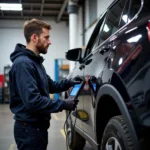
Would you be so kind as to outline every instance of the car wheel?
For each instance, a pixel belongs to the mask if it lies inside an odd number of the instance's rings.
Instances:
[[[74,128],[69,122],[67,125],[67,137],[66,138],[67,142],[67,146],[72,150],[83,150],[84,147],[86,143],[86,140],[74,130]]]
[[[126,124],[122,116],[116,116],[112,118],[111,118],[108,123],[105,129],[102,139],[101,150],[135,150],[131,137]]]

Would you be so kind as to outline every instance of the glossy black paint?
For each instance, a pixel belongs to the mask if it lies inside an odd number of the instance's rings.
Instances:
[[[142,116],[146,113],[146,115],[149,111],[149,107],[150,97],[149,93],[150,89],[149,82],[149,66],[150,58],[149,60],[150,52],[150,43],[148,37],[148,31],[147,27],[148,23],[148,20],[143,20],[143,24],[138,24],[138,22],[132,23],[131,22],[130,26],[135,26],[136,28],[128,33],[126,32],[134,28],[129,28],[124,31],[119,37],[114,40],[114,43],[120,43],[115,45],[117,47],[114,49],[115,55],[113,62],[112,67],[117,73],[121,78],[126,86],[128,94],[130,95],[130,99],[132,104],[138,120],[140,124],[144,125]],[[128,42],[129,40],[134,41],[132,42]],[[150,128],[150,123],[149,125],[147,124]],[[118,62],[118,65],[114,65],[117,64]]]
[[[134,1],[126,0],[127,1],[121,0],[113,3],[103,15],[99,21],[91,37],[86,50],[82,63],[79,63],[73,71],[67,78],[74,78],[77,74],[85,77],[86,83],[84,87],[83,91],[80,95],[79,109],[80,109],[86,112],[88,116],[86,120],[82,120],[82,117],[78,118],[76,126],[82,131],[81,135],[85,134],[84,137],[88,140],[91,145],[95,145],[100,144],[103,132],[106,125],[110,118],[116,115],[124,115],[129,128],[130,132],[132,132],[133,139],[136,149],[140,149],[138,138],[143,130],[139,130],[138,127],[143,128],[150,128],[150,26],[149,22],[150,18],[150,10],[147,9],[149,6],[148,0],[143,1],[143,0]],[[115,21],[107,19],[110,15],[112,17],[109,12],[115,8],[118,3],[123,8],[118,15],[120,17],[120,21],[116,22],[112,30],[113,33],[109,36],[104,30],[105,25],[108,25],[109,29],[109,23],[113,24]],[[109,85],[108,90],[104,92],[104,95],[100,94],[102,91],[101,91],[105,85]],[[122,18],[128,12],[128,23],[123,22]],[[96,79],[93,83],[89,83],[89,77],[95,77]],[[111,86],[118,92],[111,94]],[[93,89],[91,85],[97,83],[95,91]],[[116,98],[112,96],[116,94],[118,93],[120,100]],[[134,8],[134,3],[136,3],[140,6]],[[129,5],[133,6],[132,11],[127,10],[130,9]],[[75,119],[73,115],[71,119]]]
[[[77,61],[82,62],[81,59],[82,49],[80,48],[76,48],[74,49],[68,50],[68,52],[66,52],[66,58],[69,60]]]

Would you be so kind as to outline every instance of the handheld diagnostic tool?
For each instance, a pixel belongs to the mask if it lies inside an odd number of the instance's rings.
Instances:
[[[71,92],[69,94],[69,99],[72,99],[73,100],[78,98],[80,92],[84,85],[84,81],[79,84],[75,84],[71,90]]]

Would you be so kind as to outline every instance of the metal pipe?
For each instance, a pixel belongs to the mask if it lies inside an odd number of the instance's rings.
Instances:
[[[42,0],[41,10],[40,15],[41,17],[43,13],[43,9],[45,1],[45,0]]]
[[[69,40],[70,40],[69,42],[70,46],[69,44],[70,49],[76,48],[77,46],[77,30],[78,30],[77,26],[78,28],[77,23],[78,22],[77,19],[78,7],[77,3],[75,3],[70,0],[69,3],[68,7],[69,19]],[[75,66],[75,62],[70,61],[70,71],[69,69],[70,73],[74,68]]]
[[[57,17],[57,20],[55,21],[60,22],[62,16],[66,7],[68,3],[68,0],[65,0],[61,8]]]

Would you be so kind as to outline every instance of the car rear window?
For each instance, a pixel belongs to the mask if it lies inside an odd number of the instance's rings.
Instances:
[[[141,7],[141,4],[142,0],[132,0],[131,9],[130,7],[129,21],[131,19],[137,14]],[[144,4],[143,5],[142,10],[139,15],[140,19],[142,17],[150,14],[150,1],[148,0],[143,0]]]
[[[130,7],[129,20],[129,21],[137,14],[141,7],[141,0],[132,0]]]
[[[142,7],[142,10],[139,14],[138,18],[142,18],[143,16],[150,15],[150,4],[149,0],[144,0],[144,3],[143,8],[142,6],[142,2],[143,0],[127,0],[123,11],[122,16],[120,20],[119,28],[121,27],[132,20],[137,13],[138,15],[138,13],[141,8]]]
[[[121,14],[122,16],[123,7],[124,9],[125,2],[126,1],[122,0],[118,2],[112,7],[111,7],[108,13],[108,15],[105,23],[102,30],[101,34],[100,43],[101,43],[111,36],[111,35],[117,31],[119,25]]]
[[[150,1],[148,0],[144,0],[144,4],[141,12],[140,11],[140,16],[138,17],[142,17],[145,16],[150,15]]]

